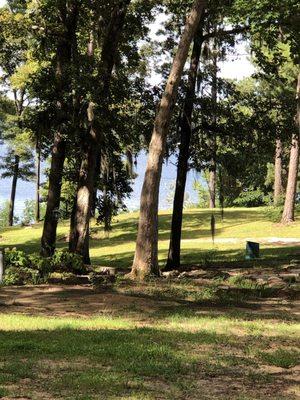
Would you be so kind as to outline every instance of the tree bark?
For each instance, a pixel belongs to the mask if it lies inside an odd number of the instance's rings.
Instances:
[[[275,159],[274,176],[274,205],[277,206],[279,205],[283,194],[282,171],[282,157],[283,149],[282,142],[280,138],[277,138],[276,141]]]
[[[295,117],[298,132],[293,135],[292,140],[292,144],[290,153],[290,157],[288,178],[285,201],[283,213],[281,223],[289,223],[294,222],[295,218],[294,214],[295,212],[295,203],[297,184],[298,175],[299,157],[299,151],[300,129],[300,73],[298,74],[297,93],[296,97],[297,101],[297,108],[296,119]]]
[[[217,150],[216,137],[216,132],[214,128],[211,133],[212,136],[210,141],[211,151],[211,157],[209,169],[209,181],[208,185],[209,191],[209,207],[213,210],[216,206],[216,195],[217,171],[216,154]],[[212,107],[213,127],[216,128],[217,120],[217,50],[216,39],[214,39],[213,54],[212,82],[212,93],[211,91]]]
[[[216,165],[215,158],[213,158],[210,163],[209,180],[208,189],[209,187],[209,208],[213,209],[216,208],[216,179],[217,181]]]
[[[19,177],[20,159],[19,155],[15,154],[14,166],[13,171],[13,177],[12,181],[11,194],[9,208],[8,222],[9,226],[13,226],[14,221],[14,217],[15,199],[16,193],[17,181]],[[21,118],[23,113],[24,107],[24,98],[25,92],[22,88],[18,93],[16,89],[13,90],[15,108],[16,114],[18,118],[18,128],[22,131],[22,122]]]
[[[50,165],[49,185],[46,212],[44,221],[43,232],[41,242],[41,256],[48,257],[54,254],[56,240],[56,233],[58,221],[55,213],[59,211],[62,179],[66,150],[66,143],[57,131],[54,141],[52,152],[51,167]]]
[[[84,263],[90,264],[89,249],[89,226],[94,190],[94,179],[97,155],[97,146],[98,144],[95,131],[93,127],[93,106],[90,102],[88,113],[88,117],[90,125],[85,144],[79,175],[78,187],[76,196],[74,212],[74,218],[70,227],[71,231],[70,232],[69,249],[71,252],[75,252],[83,256]]]
[[[19,174],[19,169],[20,157],[17,155],[15,155],[14,165],[14,169],[12,182],[11,193],[9,208],[9,219],[8,217],[9,226],[13,226],[14,220],[14,212],[15,202],[16,190],[17,182]]]
[[[93,113],[89,115],[90,130],[86,137],[83,154],[78,185],[76,201],[76,207],[73,228],[70,234],[69,250],[83,256],[84,262],[90,264],[89,249],[89,227],[93,203],[95,180],[95,173],[97,164],[97,160],[100,153],[101,132],[94,127],[94,118]],[[124,24],[128,6],[131,0],[122,0],[114,9],[111,16],[104,39],[101,54],[101,59],[99,69],[100,90],[102,99],[101,109],[100,112],[105,120],[108,103],[111,76],[116,56],[119,40]],[[92,55],[91,50],[89,47],[89,54]],[[89,107],[93,107],[92,103]]]
[[[192,116],[194,105],[196,83],[202,44],[203,27],[203,23],[200,22],[200,26],[195,36],[188,79],[188,84],[183,111],[180,121],[180,135],[181,133],[177,170],[177,174],[172,217],[170,241],[167,263],[164,270],[180,269],[181,238],[184,200],[184,196],[188,169],[189,152],[190,148],[190,142],[192,134]]]
[[[40,150],[39,141],[37,141],[36,148],[35,162],[36,174],[36,189],[35,214],[35,221],[37,224],[40,220],[40,174],[41,158],[41,154]]]
[[[149,149],[149,153],[142,191],[141,196],[139,225],[138,230],[135,255],[132,267],[131,274],[132,278],[143,279],[150,274],[159,275],[158,258],[158,209],[159,187],[161,176],[162,164],[165,151],[165,146],[174,104],[182,74],[192,39],[195,35],[203,11],[206,4],[205,0],[196,0],[188,17],[187,17],[185,29],[182,35],[161,102],[155,119],[153,131]]]
[[[71,107],[69,103],[64,97],[71,92],[71,82],[69,68],[72,62],[74,46],[76,42],[76,35],[78,16],[78,0],[74,0],[70,2],[64,1],[60,3],[59,7],[60,19],[62,22],[62,33],[57,45],[56,56],[56,79],[57,105],[56,109],[57,115],[58,128],[54,136],[54,144],[52,150],[47,205],[41,241],[41,256],[48,257],[54,253],[56,241],[57,218],[56,211],[59,211],[63,169],[66,153],[66,146],[65,135],[69,132],[64,132],[63,126],[68,119]]]

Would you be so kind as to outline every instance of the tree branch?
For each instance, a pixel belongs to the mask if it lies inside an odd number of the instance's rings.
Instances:
[[[237,34],[246,32],[250,30],[250,26],[246,25],[248,26],[241,26],[233,28],[234,29],[226,30],[222,29],[217,31],[208,33],[204,35],[203,34],[203,39],[206,40],[210,38],[216,37],[220,37],[228,35]]]

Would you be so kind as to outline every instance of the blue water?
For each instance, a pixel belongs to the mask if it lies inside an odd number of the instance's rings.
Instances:
[[[171,188],[174,187],[176,176],[176,156],[172,156],[163,166],[160,189],[159,206],[160,209],[168,209],[172,208],[172,198],[174,190]],[[140,195],[142,187],[146,165],[147,158],[147,154],[141,153],[137,160],[137,167],[136,169],[137,177],[134,181],[133,186],[133,191],[129,199],[126,200],[126,204],[129,210],[137,210],[139,207]],[[19,180],[17,185],[15,209],[15,216],[21,216],[24,208],[24,204],[26,200],[34,199],[35,195],[35,186],[34,182],[26,182]],[[201,180],[200,176],[193,171],[188,174],[186,189],[186,194],[188,192],[189,202],[193,203],[197,203],[197,194],[193,188],[194,179]],[[0,179],[0,205],[10,198],[11,183],[11,179]]]

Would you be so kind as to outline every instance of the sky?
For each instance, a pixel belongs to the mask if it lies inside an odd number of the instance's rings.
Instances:
[[[235,79],[239,80],[250,75],[255,71],[249,60],[245,43],[242,43],[237,46],[237,55],[230,56],[228,61],[219,63],[220,70],[219,75],[224,78]],[[176,178],[176,157],[172,156],[168,162],[164,164],[162,174],[160,196],[160,209],[172,208],[168,200],[171,196],[172,188]],[[126,203],[130,210],[138,209],[141,189],[143,181],[147,157],[145,153],[141,153],[138,159],[138,163],[136,173],[138,175],[133,185],[133,191],[130,198]],[[17,187],[16,204],[16,214],[21,215],[24,205],[25,199],[34,199],[34,183],[30,182],[20,182]],[[186,192],[193,203],[197,201],[197,195],[193,187],[194,181],[202,178],[192,171],[188,174]],[[11,182],[11,179],[2,179],[0,183],[0,205],[9,198]],[[161,24],[165,18],[159,15],[156,22],[151,25],[151,36],[157,40],[163,40],[163,38],[159,39],[156,35],[157,30],[160,28]],[[160,82],[160,76],[153,74],[150,79],[151,84],[155,85]],[[0,6],[5,5],[5,0],[0,0]]]

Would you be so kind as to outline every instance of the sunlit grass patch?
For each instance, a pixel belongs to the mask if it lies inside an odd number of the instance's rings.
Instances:
[[[287,226],[275,224],[268,219],[267,208],[260,208],[233,208],[225,210],[225,217],[223,221],[219,210],[215,210],[216,226],[216,244],[212,242],[210,227],[211,210],[205,209],[190,209],[184,211],[182,238],[182,263],[187,264],[205,265],[212,262],[244,260],[246,240],[250,238],[257,240],[268,237],[300,238],[300,225],[298,216],[295,224]],[[134,253],[138,219],[138,212],[119,215],[115,220],[108,238],[103,232],[103,228],[92,223],[91,232],[91,257],[94,264],[114,266],[120,268],[127,268],[131,265]],[[15,246],[30,253],[39,251],[42,228],[42,223],[29,227],[16,227],[1,229],[1,246]],[[168,251],[171,221],[171,211],[164,211],[159,213],[159,261],[162,268],[164,266]],[[296,245],[286,246],[281,246],[264,243],[261,247],[261,255],[263,259],[273,259],[299,255],[299,250]],[[69,230],[69,221],[59,221],[57,236],[57,248],[67,248],[66,238]],[[234,242],[226,242],[227,238],[237,240]]]
[[[79,330],[115,329],[129,329],[135,326],[133,322],[128,320],[116,317],[102,316],[91,318],[80,318],[58,317],[53,317],[31,316],[15,314],[4,314],[0,316],[0,331],[26,331],[49,330],[49,331],[70,329]]]

